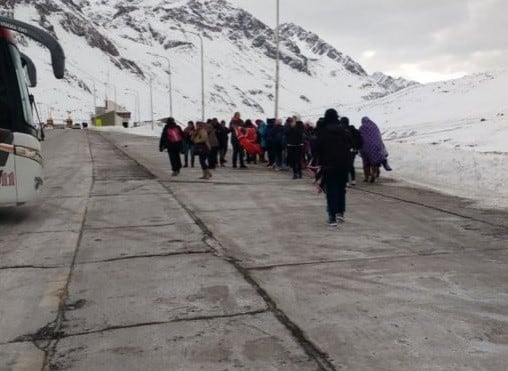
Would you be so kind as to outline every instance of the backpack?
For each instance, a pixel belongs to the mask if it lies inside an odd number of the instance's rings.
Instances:
[[[177,143],[182,141],[182,136],[180,132],[177,127],[172,127],[174,128],[168,128],[167,131],[167,137],[168,143],[173,144]]]

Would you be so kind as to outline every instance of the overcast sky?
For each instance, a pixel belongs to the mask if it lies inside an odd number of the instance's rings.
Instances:
[[[281,12],[281,22],[294,22],[316,33],[339,50],[347,54],[362,64],[369,73],[378,71],[419,81],[426,82],[460,77],[466,74],[488,71],[504,65],[508,65],[508,0],[280,0]],[[264,22],[271,26],[275,26],[275,8],[276,0],[228,0],[249,11]]]

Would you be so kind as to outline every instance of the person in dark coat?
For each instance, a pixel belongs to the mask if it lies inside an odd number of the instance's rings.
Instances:
[[[281,119],[276,119],[275,124],[272,130],[271,135],[271,145],[273,150],[275,163],[275,170],[278,171],[282,170],[283,164],[283,156],[285,139],[284,134],[284,128]]]
[[[361,135],[358,129],[356,129],[354,125],[350,125],[350,121],[348,117],[341,117],[339,122],[343,127],[348,129],[351,135],[353,143],[353,146],[351,150],[351,165],[348,178],[349,184],[353,186],[356,185],[356,172],[354,164],[356,157],[363,145],[363,140]]]
[[[267,123],[265,133],[265,143],[268,160],[267,168],[268,167],[273,167],[275,164],[275,156],[273,142],[273,138],[275,123],[276,119],[267,119]]]
[[[161,135],[159,145],[160,153],[167,149],[172,169],[172,176],[178,176],[182,167],[180,155],[183,145],[183,141],[184,135],[182,129],[175,122],[174,118],[171,117],[167,119],[166,124],[163,129]]]
[[[302,179],[302,169],[303,147],[303,140],[304,128],[302,122],[296,122],[294,118],[288,118],[287,125],[285,130],[285,134],[287,149],[287,161],[288,165],[292,168],[293,172],[293,179]]]
[[[236,135],[236,129],[242,129],[244,125],[244,121],[242,120],[239,112],[236,112],[233,117],[230,123],[230,127],[229,128],[231,132],[231,142],[233,150],[232,161],[232,167],[237,169],[237,164],[239,160],[241,170],[242,169],[247,169],[244,162],[245,158],[245,152],[238,139]]]
[[[352,137],[350,133],[345,127],[340,125],[337,111],[333,108],[326,111],[322,126],[318,130],[315,148],[319,163],[322,168],[323,183],[327,201],[328,222],[330,226],[337,226],[337,221],[343,222],[346,209],[346,185],[351,164],[351,150],[353,146]]]
[[[223,119],[216,128],[217,138],[219,142],[219,150],[220,166],[224,168],[226,161],[227,163],[226,156],[225,158],[228,148],[228,136],[230,132],[230,130],[226,127],[226,123]]]

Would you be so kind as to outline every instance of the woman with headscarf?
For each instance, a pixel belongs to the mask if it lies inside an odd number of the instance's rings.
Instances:
[[[386,158],[386,151],[379,128],[374,122],[367,117],[363,117],[359,130],[362,137],[363,144],[360,153],[363,161],[364,177],[365,175],[364,182],[369,182],[374,183],[379,173],[379,168],[380,166]]]
[[[194,153],[199,156],[199,160],[203,173],[201,179],[209,180],[212,176],[208,166],[208,158],[210,151],[211,147],[208,136],[206,125],[204,122],[196,122],[196,130],[192,138],[194,145]]]

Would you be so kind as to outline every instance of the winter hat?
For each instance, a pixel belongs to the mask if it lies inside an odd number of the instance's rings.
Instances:
[[[176,125],[175,119],[173,117],[169,117],[168,119],[167,117],[166,124],[175,125]]]
[[[336,110],[332,108],[330,109],[328,109],[325,113],[325,121],[330,122],[334,122],[338,121],[338,114]]]
[[[350,121],[348,117],[341,117],[339,121],[339,124],[346,126],[349,126],[350,122]]]

